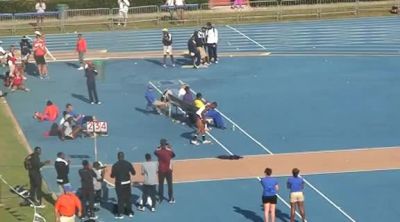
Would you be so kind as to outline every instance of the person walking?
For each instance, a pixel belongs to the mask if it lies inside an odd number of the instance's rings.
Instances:
[[[71,161],[67,161],[65,158],[65,154],[63,152],[59,152],[58,154],[57,152],[57,157],[54,164],[56,171],[57,175],[57,179],[56,180],[60,190],[60,194],[62,194],[65,192],[64,187],[64,185],[69,184],[69,180],[68,176],[69,172],[69,162]]]
[[[175,153],[173,151],[171,147],[168,143],[166,139],[161,139],[160,141],[160,145],[154,152],[155,156],[157,156],[158,160],[158,171],[159,193],[159,199],[160,203],[163,201],[164,197],[164,183],[165,179],[167,181],[168,189],[168,194],[169,200],[168,198],[169,203],[175,203],[175,200],[173,194],[173,173],[172,164],[171,160],[175,157]]]
[[[207,28],[206,33],[206,41],[207,49],[209,57],[209,62],[211,62],[213,60],[214,63],[218,63],[217,51],[218,37],[218,30],[213,26],[212,26],[211,22],[207,22],[206,27]]]
[[[117,219],[123,219],[123,213],[125,209],[129,217],[133,217],[134,213],[132,209],[131,192],[131,176],[135,176],[136,172],[131,163],[130,163],[124,159],[124,152],[118,152],[117,156],[118,160],[112,167],[111,174],[111,178],[115,178],[115,187],[117,195],[118,202],[118,206],[117,213],[115,217]]]
[[[298,168],[293,168],[292,171],[292,176],[288,178],[287,183],[287,187],[290,191],[290,203],[291,209],[290,218],[290,222],[294,222],[295,219],[296,205],[299,210],[302,220],[304,222],[306,221],[304,203],[304,196],[303,192],[304,188],[304,182],[303,178],[299,175],[300,171]]]
[[[265,173],[265,177],[263,178],[259,178],[260,181],[263,188],[262,203],[263,201],[264,211],[264,221],[267,222],[275,222],[275,212],[277,201],[277,193],[279,189],[279,187],[277,179],[271,176],[272,174],[272,169],[270,168],[266,168],[264,172]]]
[[[167,67],[166,62],[167,55],[169,55],[171,60],[172,66],[175,67],[175,64],[172,49],[172,36],[169,32],[167,28],[165,28],[162,30],[162,34],[163,52],[164,53],[163,60],[163,67],[165,68]]]
[[[101,104],[101,103],[98,98],[96,86],[96,77],[98,74],[98,73],[94,66],[92,62],[88,61],[85,66],[85,76],[87,80],[87,82],[86,80],[88,90],[89,98],[91,104]]]
[[[48,77],[48,72],[45,56],[47,53],[47,49],[45,41],[42,35],[43,34],[38,31],[35,31],[36,38],[35,39],[33,43],[33,46],[34,58],[36,62],[38,68],[39,74],[41,79],[44,79]]]
[[[142,201],[139,205],[138,210],[143,211],[145,211],[144,205],[149,204],[147,200],[150,196],[151,200],[151,211],[155,213],[156,201],[156,186],[158,182],[157,177],[158,163],[154,161],[152,161],[151,154],[147,153],[146,152],[145,157],[146,162],[142,163],[141,168],[141,173],[144,177],[143,188]]]
[[[64,192],[60,195],[56,201],[55,206],[55,212],[56,222],[75,222],[75,219],[76,215],[81,218],[82,214],[82,206],[81,202],[77,196],[74,193],[70,184],[65,184],[63,188]]]
[[[80,68],[79,66],[78,70],[83,70],[84,68],[84,61],[85,55],[87,51],[87,43],[85,39],[86,38],[83,38],[82,34],[78,34],[78,37],[76,45],[76,50],[78,54],[78,59],[80,63]]]
[[[95,173],[91,167],[90,163],[86,160],[83,160],[82,163],[83,168],[79,170],[79,174],[81,179],[81,195],[82,199],[83,215],[85,217],[89,217],[89,219],[93,220],[97,219],[97,216],[95,216],[94,209],[94,200],[95,196],[94,185],[93,181],[96,177]]]
[[[126,27],[128,18],[128,13],[130,4],[129,0],[118,0],[119,10],[119,17],[118,26],[122,25],[120,24],[122,23],[124,27]]]
[[[28,171],[30,184],[30,198],[33,203],[39,208],[43,208],[45,207],[42,203],[42,197],[43,193],[41,188],[42,186],[42,177],[40,169],[44,166],[48,164],[52,161],[48,160],[43,162],[41,162],[40,158],[41,152],[41,148],[39,147],[34,147],[34,152],[26,157],[24,162],[25,167]]]

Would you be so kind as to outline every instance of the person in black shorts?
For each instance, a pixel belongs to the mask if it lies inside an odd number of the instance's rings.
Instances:
[[[279,187],[277,179],[271,176],[272,172],[272,168],[266,168],[264,172],[266,177],[262,178],[258,178],[263,188],[262,203],[263,201],[265,222],[275,222],[275,212],[277,200],[277,193],[279,189]]]

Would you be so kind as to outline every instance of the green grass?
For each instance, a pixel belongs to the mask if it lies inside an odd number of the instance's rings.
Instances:
[[[23,167],[23,160],[28,152],[24,145],[22,137],[19,134],[11,116],[8,111],[7,105],[2,98],[0,100],[0,167],[0,174],[12,185],[20,184],[29,186],[29,182],[27,172]],[[9,222],[32,221],[33,213],[33,209],[29,207],[20,207],[19,204],[22,200],[9,191],[8,187],[1,182],[1,200],[2,205],[0,208],[0,221]],[[52,204],[46,201],[45,202],[46,208],[40,211],[42,215],[44,215],[47,221],[54,221],[53,208]],[[46,190],[44,186],[42,190]]]

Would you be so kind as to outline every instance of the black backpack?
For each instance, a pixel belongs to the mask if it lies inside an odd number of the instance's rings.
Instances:
[[[27,171],[28,170],[32,169],[32,160],[31,162],[32,158],[32,154],[30,154],[26,156],[24,160],[24,167]]]

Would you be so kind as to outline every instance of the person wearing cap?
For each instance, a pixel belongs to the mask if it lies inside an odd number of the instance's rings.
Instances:
[[[80,68],[79,66],[78,70],[83,70],[84,68],[84,60],[85,54],[87,51],[87,43],[85,39],[86,38],[83,38],[82,34],[79,33],[76,45],[76,50],[78,54],[79,58],[78,59],[80,63]]]
[[[119,10],[119,17],[118,26],[122,25],[120,24],[122,23],[124,27],[126,27],[128,18],[128,13],[130,4],[129,0],[118,0]]]
[[[46,78],[48,74],[47,66],[45,58],[45,56],[47,52],[46,44],[44,39],[39,31],[35,31],[35,35],[36,35],[35,39],[33,43],[33,48],[34,58],[36,62],[38,69],[41,80],[42,79]]]
[[[171,160],[175,157],[175,153],[173,152],[172,147],[168,143],[166,139],[161,139],[160,142],[160,146],[154,151],[154,155],[158,158],[158,169],[159,195],[159,199],[160,203],[163,201],[164,197],[164,183],[165,179],[167,181],[168,191],[169,203],[175,203],[175,200],[173,194],[173,175],[172,162]]]
[[[95,67],[91,61],[87,61],[85,67],[85,75],[87,82],[86,80],[88,90],[89,98],[91,104],[101,104],[101,103],[98,98],[96,86],[96,76],[98,75],[98,71],[95,68]]]
[[[83,168],[79,169],[79,173],[81,180],[81,193],[83,212],[83,216],[86,216],[93,220],[97,219],[94,212],[94,200],[95,196],[94,185],[93,181],[96,177],[96,175],[92,168],[88,160],[83,160],[82,163]]]
[[[37,0],[37,4],[36,2],[35,8],[37,13],[37,26],[39,26],[39,22],[41,26],[43,25],[44,15],[46,9],[46,5],[44,1],[42,0]]]
[[[75,222],[75,219],[76,215],[81,218],[82,214],[82,205],[80,200],[75,194],[73,191],[72,186],[69,184],[65,184],[63,187],[64,193],[61,194],[57,199],[55,203],[55,212],[56,222]]]
[[[64,193],[64,185],[69,184],[69,180],[68,176],[69,172],[69,165],[70,161],[66,160],[65,155],[63,152],[58,152],[57,155],[57,157],[54,163],[55,171],[56,169],[57,176],[56,180],[60,190],[60,194]]]
[[[21,56],[21,60],[22,64],[24,67],[24,69],[26,65],[29,61],[30,56],[32,52],[32,45],[29,38],[25,35],[24,35],[21,40],[20,43]]]
[[[42,152],[41,148],[39,147],[35,147],[33,153],[29,155],[30,158],[28,166],[26,166],[28,172],[30,184],[30,197],[31,201],[38,207],[43,209],[44,205],[42,205],[42,199],[43,193],[41,188],[42,186],[42,177],[40,169],[44,166],[49,164],[52,162],[49,160],[43,162],[40,160],[40,156]]]
[[[124,159],[124,152],[118,152],[117,157],[118,161],[112,165],[111,173],[110,177],[115,179],[115,188],[117,196],[118,202],[117,214],[115,216],[116,219],[124,219],[123,213],[126,212],[128,213],[129,217],[133,217],[134,213],[132,209],[131,184],[132,184],[131,177],[135,175],[136,173],[135,169],[133,168],[132,164]]]
[[[59,115],[59,111],[58,107],[51,101],[49,99],[46,103],[46,106],[43,112],[44,113],[36,112],[34,113],[33,118],[38,120],[39,121],[46,121],[55,122]]]
[[[143,207],[149,204],[151,205],[151,210],[153,212],[155,211],[156,203],[156,186],[158,183],[157,173],[158,169],[158,163],[154,161],[152,161],[151,154],[147,153],[146,152],[145,157],[146,162],[142,163],[141,166],[141,173],[144,177],[144,180],[142,188],[143,191],[142,196],[142,201],[139,205],[138,210],[143,211],[146,209]],[[151,204],[149,202],[148,204],[148,200],[149,196],[151,200]]]
[[[166,62],[167,55],[169,55],[171,60],[172,66],[175,67],[175,64],[172,49],[172,36],[169,32],[167,28],[165,28],[162,30],[162,34],[163,52],[164,53],[163,60],[163,67],[165,68],[167,67]]]
[[[211,22],[207,22],[206,27],[206,41],[207,49],[209,57],[209,61],[213,60],[214,63],[218,63],[217,51],[218,37],[218,30],[213,26],[212,26]]]

